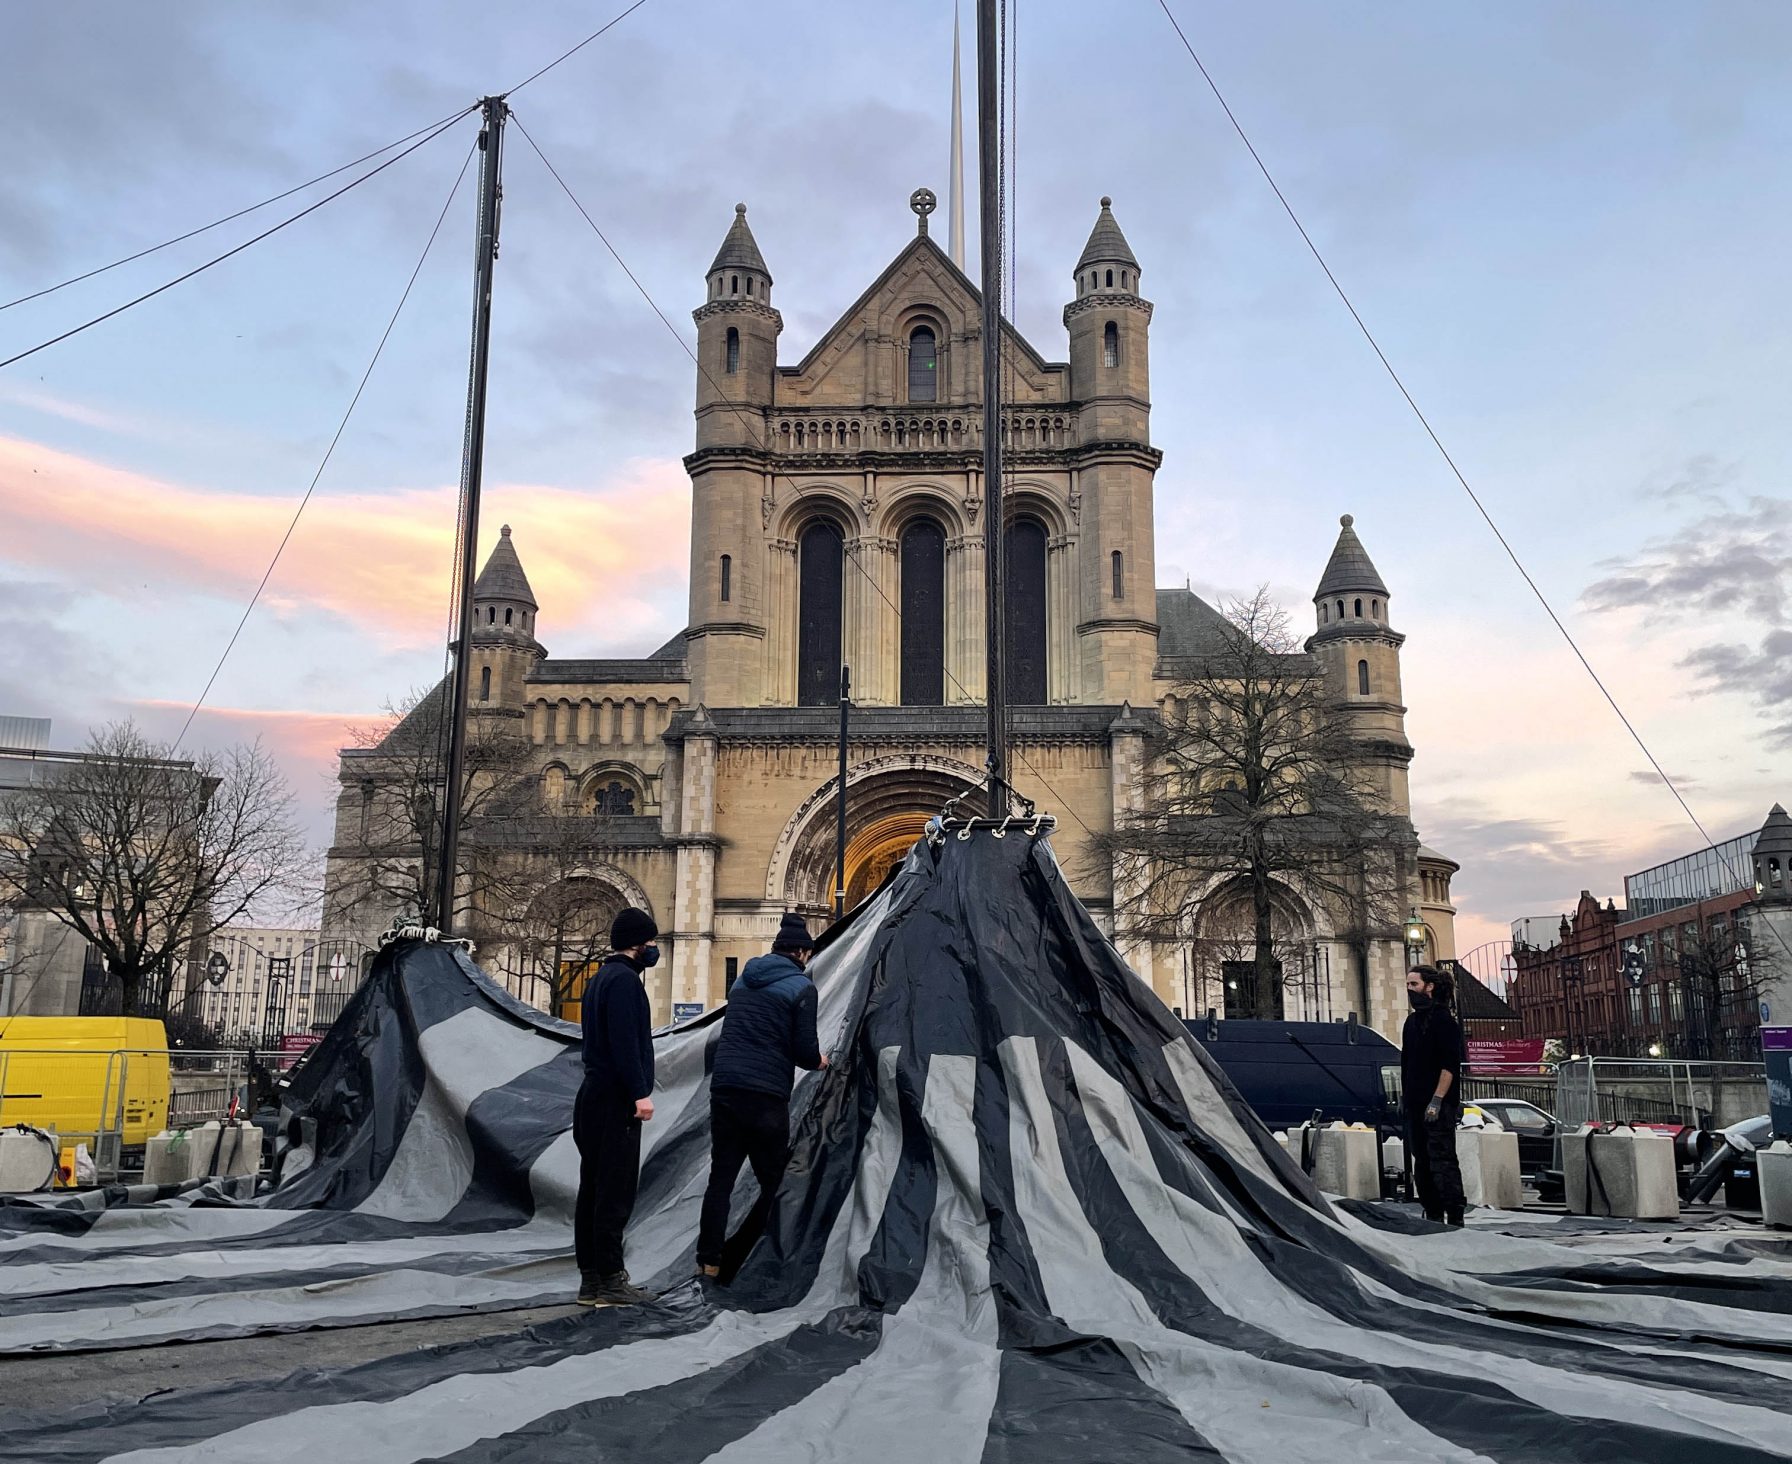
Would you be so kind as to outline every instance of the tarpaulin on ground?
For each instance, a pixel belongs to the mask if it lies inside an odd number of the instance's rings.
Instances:
[[[660,1080],[628,1255],[635,1278],[674,1289],[655,1305],[572,1315],[523,1332],[258,1386],[188,1391],[60,1418],[0,1420],[4,1459],[680,1460],[1150,1461],[1751,1460],[1792,1457],[1792,1262],[1771,1240],[1678,1247],[1583,1231],[1572,1246],[1476,1227],[1451,1233],[1317,1196],[1161,1002],[1129,972],[1065,884],[1046,844],[1016,830],[924,845],[815,962],[829,1072],[804,1078],[792,1102],[794,1152],[771,1224],[728,1289],[689,1280],[707,1150],[705,1070],[718,1019],[657,1039]],[[85,1347],[409,1316],[570,1296],[567,1223],[576,1166],[567,1130],[578,1062],[571,1032],[512,1003],[451,947],[412,944],[394,951],[317,1053],[297,1104],[311,1136],[309,1165],[267,1203],[126,1208],[0,1224],[0,1348]]]

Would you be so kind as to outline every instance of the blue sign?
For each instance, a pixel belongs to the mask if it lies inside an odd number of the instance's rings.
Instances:
[[[701,1003],[673,1003],[673,1022],[678,1023],[693,1019],[702,1015],[704,1009]]]

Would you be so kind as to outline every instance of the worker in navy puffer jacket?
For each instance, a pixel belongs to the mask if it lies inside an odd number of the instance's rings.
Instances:
[[[814,944],[800,915],[785,914],[771,954],[751,960],[731,988],[711,1074],[712,1167],[701,1213],[697,1258],[701,1274],[715,1277],[721,1269],[732,1190],[743,1163],[751,1162],[760,1197],[736,1238],[745,1248],[762,1229],[789,1156],[789,1101],[796,1069],[816,1070],[829,1066],[818,1045],[816,989],[804,971]]]

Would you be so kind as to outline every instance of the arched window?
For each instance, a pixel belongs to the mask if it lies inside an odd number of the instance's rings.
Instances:
[[[1378,598],[1371,601],[1371,618],[1379,620],[1381,609]]]
[[[512,608],[507,607],[505,611],[505,623],[508,627],[513,624],[513,616],[514,612]]]
[[[740,340],[738,329],[730,327],[726,332],[725,345],[725,371],[731,375],[739,370]]]
[[[1105,287],[1111,289],[1114,284],[1114,273],[1111,268],[1105,271]]]
[[[1336,611],[1337,617],[1341,620],[1345,618],[1345,603],[1342,599],[1336,600]]]
[[[750,275],[747,280],[746,289],[746,294],[751,298],[754,293],[754,281]]]
[[[908,398],[910,402],[932,402],[937,400],[937,342],[933,330],[927,326],[919,326],[911,334],[909,342],[908,381]]]
[[[495,623],[496,615],[496,611],[495,607],[488,607],[488,624]]]
[[[824,705],[838,702],[841,659],[841,613],[844,540],[840,528],[830,520],[816,520],[803,530],[798,541],[799,606],[797,700],[799,705]]]
[[[1358,598],[1354,600],[1354,617],[1361,618],[1363,613],[1362,600]]]
[[[491,670],[490,666],[481,667],[481,678],[479,700],[486,701],[490,699],[491,677]]]
[[[900,593],[901,615],[900,638],[900,698],[902,705],[942,705],[944,701],[945,567],[945,531],[932,519],[916,519],[905,528],[900,538]]]
[[[1121,286],[1123,290],[1130,288],[1130,278],[1127,271],[1122,270],[1121,275]]]
[[[1122,599],[1124,595],[1124,574],[1123,555],[1121,551],[1115,550],[1111,556],[1112,584],[1112,597],[1117,600]]]
[[[1359,694],[1366,696],[1370,694],[1370,675],[1368,661],[1359,659],[1357,670]]]
[[[739,276],[734,274],[731,278],[730,293],[737,296],[740,292]]]
[[[1330,619],[1329,606],[1326,602],[1321,602],[1320,608],[1321,612],[1321,625],[1328,624]]]
[[[1104,327],[1103,340],[1103,366],[1108,367],[1116,367],[1119,363],[1119,346],[1116,322],[1108,321]]]
[[[1044,526],[1036,519],[1022,517],[1014,520],[1006,527],[1004,553],[1008,700],[1015,705],[1044,705],[1047,700],[1047,535]]]
[[[634,816],[636,812],[635,802],[636,794],[634,789],[620,780],[612,780],[594,787],[590,792],[591,813],[601,816]]]
[[[731,556],[725,554],[720,557],[720,598],[723,603],[731,602]]]
[[[1782,874],[1780,862],[1777,857],[1770,857],[1768,862],[1769,882],[1771,888],[1777,890],[1782,882]]]

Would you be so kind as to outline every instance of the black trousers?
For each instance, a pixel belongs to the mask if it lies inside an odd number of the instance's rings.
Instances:
[[[710,1175],[702,1206],[697,1251],[698,1265],[723,1266],[725,1249],[730,1262],[738,1263],[737,1249],[749,1247],[762,1231],[790,1155],[788,1100],[772,1095],[728,1088],[711,1090],[712,1161]],[[731,1194],[743,1163],[750,1163],[759,1187],[759,1197],[731,1247],[726,1243]]]
[[[1434,1219],[1460,1215],[1465,1207],[1464,1189],[1455,1146],[1456,1132],[1460,1118],[1460,1106],[1452,1097],[1444,1100],[1438,1121],[1426,1122],[1423,1108],[1408,1109],[1408,1148],[1412,1161],[1415,1186],[1425,1214]]]
[[[579,1185],[575,1211],[575,1250],[580,1273],[610,1275],[625,1270],[623,1235],[634,1207],[639,1184],[641,1123],[634,1115],[634,1102],[598,1091],[587,1077],[575,1101],[573,1133],[580,1157]]]

